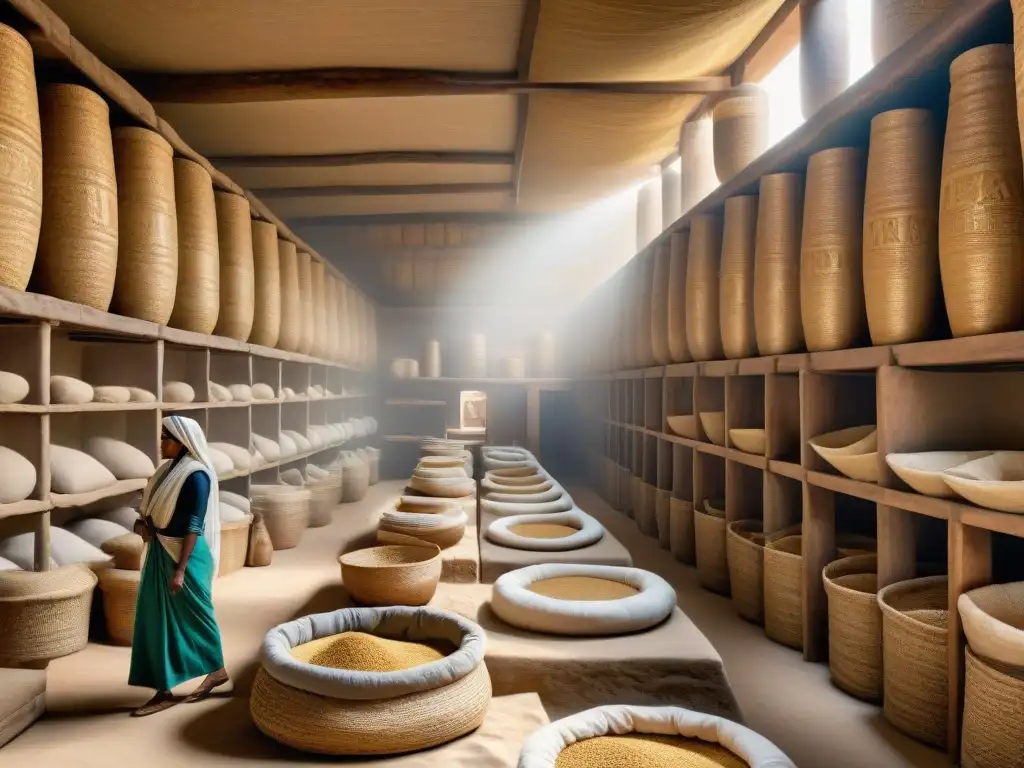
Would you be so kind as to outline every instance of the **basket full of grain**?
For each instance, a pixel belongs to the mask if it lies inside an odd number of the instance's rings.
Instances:
[[[0,24],[0,72],[3,76],[3,97],[0,101],[0,216],[0,286],[23,290],[27,287],[32,273],[40,234],[43,197],[43,165],[40,117],[32,50],[25,38],[11,27]]]
[[[251,229],[255,283],[255,307],[252,329],[249,338],[250,343],[273,348],[278,342],[281,320],[281,280],[277,228],[272,223],[251,219]]]
[[[950,68],[951,84],[948,119],[942,163],[942,185],[939,219],[939,254],[943,292],[952,335],[958,337],[1017,330],[1024,324],[1024,259],[1020,258],[1024,248],[1024,172],[1014,99],[1014,53],[1010,45],[991,45],[969,50],[954,60]]]
[[[725,204],[719,286],[720,328],[723,352],[727,358],[743,358],[755,356],[757,351],[755,334],[753,297],[754,289],[754,263],[758,200],[757,196],[739,196],[726,199]]]
[[[801,226],[804,205],[803,190],[804,179],[801,174],[784,173],[762,176],[758,201],[757,227],[754,262],[754,314],[757,345],[760,355],[786,354],[799,351],[803,346],[803,333],[800,321],[800,305],[801,299],[800,268]]]
[[[185,158],[173,158],[178,240],[178,275],[174,306],[169,323],[173,327],[204,334],[212,333],[217,323],[220,305],[220,263],[216,206],[211,176],[200,164]]]
[[[800,296],[803,330],[808,351],[825,351],[849,348],[858,344],[866,329],[862,266],[862,247],[865,171],[865,154],[860,148],[834,148],[817,153],[810,158],[808,165],[800,261]]]
[[[108,107],[103,98],[88,88],[70,84],[51,84],[42,89],[40,100],[44,154],[43,177],[45,200],[32,286],[39,292],[104,311],[109,308],[116,280],[118,239],[117,193]]]
[[[172,149],[169,143],[155,132],[139,127],[121,127],[113,130],[113,138],[118,197],[118,252],[117,273],[112,304],[114,311],[123,315],[164,325],[170,319],[175,301],[178,264],[177,226]]]
[[[692,220],[690,233],[686,288],[686,332],[688,348],[694,360],[700,361],[717,359],[723,356],[719,318],[719,291],[718,280],[722,235],[722,220],[717,214],[699,214]]]

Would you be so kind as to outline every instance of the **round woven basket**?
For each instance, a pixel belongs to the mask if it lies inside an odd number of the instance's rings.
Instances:
[[[913,738],[941,748],[946,745],[948,714],[948,662],[947,658],[948,580],[946,576],[932,576],[892,584],[878,592],[878,603],[882,611],[884,695],[884,716],[889,723]]]
[[[727,558],[733,605],[739,615],[743,618],[756,624],[762,624],[764,620],[764,551],[765,539],[761,522],[756,520],[742,520],[727,524]]]
[[[224,576],[241,569],[246,563],[250,532],[251,521],[247,519],[231,522],[223,522],[221,526],[220,553],[218,576]]]
[[[714,164],[718,180],[723,184],[727,182],[762,154],[768,145],[769,127],[769,101],[766,91],[754,84],[747,84],[737,87],[713,108],[713,134]]]
[[[836,686],[855,697],[870,701],[879,701],[882,695],[882,620],[877,598],[877,558],[873,555],[856,555],[831,562],[823,570],[823,582],[828,599],[829,665],[832,679]]]
[[[802,586],[802,555],[801,551],[802,537],[798,535],[781,534],[768,537],[763,553],[764,559],[764,622],[766,636],[775,641],[799,650],[803,649]]]
[[[970,50],[955,59],[950,68],[951,89],[946,136],[942,162],[942,188],[939,218],[939,251],[943,291],[952,334],[957,337],[1016,330],[1024,324],[1024,259],[1024,230],[1019,223],[1024,215],[1024,170],[1015,104],[1013,48],[1008,45],[990,45]]]
[[[202,166],[188,159],[178,157],[173,159],[178,241],[178,275],[174,307],[168,323],[173,327],[204,334],[212,334],[217,324],[220,306],[220,263],[217,215],[211,176]]]
[[[801,224],[804,206],[804,177],[800,174],[785,173],[767,175],[761,178],[758,202],[757,228],[754,263],[754,310],[756,338],[759,352],[763,355],[785,354],[798,351],[803,348],[803,332],[800,319],[801,309],[800,262]]]
[[[308,483],[307,487],[311,494],[310,505],[309,527],[322,527],[328,525],[333,519],[332,514],[334,509],[341,501],[343,478],[342,473],[333,472],[327,477],[317,481]]]
[[[94,588],[98,578],[86,565],[73,565],[42,572],[18,571],[0,571],[0,627],[8,628],[0,642],[0,666],[9,667],[59,658],[81,650],[88,642],[89,621]]]
[[[368,493],[370,469],[365,462],[359,461],[344,465],[342,491],[342,502],[349,503],[360,501]]]
[[[823,107],[846,89],[850,76],[849,25],[846,7],[848,0],[817,0],[813,3],[801,3],[800,8],[800,88],[803,117],[808,120]]]
[[[863,243],[863,276],[867,318],[872,343],[876,345],[908,343],[926,338],[932,326],[939,290],[938,243],[939,160],[940,148],[934,117],[928,110],[905,109],[881,113],[872,120],[865,193]]]
[[[726,538],[727,525],[724,514],[719,507],[712,506],[712,502],[706,502],[703,510],[694,508],[694,533],[696,568],[699,583],[707,589],[729,596],[730,588]]]
[[[691,358],[687,341],[686,322],[686,301],[687,263],[689,247],[689,230],[673,234],[670,238],[670,261],[667,282],[668,286],[667,309],[667,329],[670,360],[675,363],[688,362]]]
[[[725,200],[719,287],[720,328],[723,352],[727,358],[743,358],[756,356],[757,352],[754,319],[754,262],[757,227],[758,196],[737,196]]]
[[[120,127],[113,130],[113,140],[118,198],[118,252],[117,271],[112,307],[119,314],[164,325],[170,318],[175,303],[178,263],[177,226],[172,149],[169,143],[155,132],[139,127]]]
[[[314,325],[313,343],[311,351],[312,355],[319,358],[326,358],[327,346],[327,330],[324,276],[324,263],[314,259],[311,263],[311,292],[313,305]]]
[[[140,571],[142,567],[145,555],[145,545],[142,538],[137,534],[132,532],[123,534],[107,540],[101,546],[102,551],[113,557],[113,567],[116,569]]]
[[[251,226],[254,272],[254,313],[252,329],[248,339],[250,343],[271,347],[277,344],[281,326],[281,282],[280,259],[276,225],[270,223],[251,219]]]
[[[299,316],[301,332],[299,338],[298,351],[303,354],[311,354],[315,338],[315,310],[313,304],[312,267],[312,258],[309,253],[302,251],[297,251],[299,311]]]
[[[277,243],[280,266],[280,294],[281,310],[279,334],[276,347],[284,350],[294,352],[298,351],[302,330],[298,277],[298,264],[296,246],[289,241],[278,239]]]
[[[695,564],[695,539],[694,512],[692,502],[672,497],[670,501],[669,512],[670,545],[669,549],[676,560],[688,564]]]
[[[872,0],[873,5],[871,10],[873,59],[876,64],[908,41],[921,30],[943,14],[957,0],[916,0],[912,3],[905,0]]]
[[[33,289],[55,297],[105,311],[110,307],[116,277],[118,244],[117,196],[112,139],[109,124],[109,110],[103,98],[89,88],[67,84],[52,84],[42,89],[40,101],[44,155],[43,178],[46,203],[43,213],[33,281]]]
[[[250,207],[247,198],[227,192],[215,191],[219,245],[220,269],[220,310],[214,333],[243,342],[248,340],[253,325],[255,306],[255,276]]]
[[[679,143],[681,185],[680,194],[680,215],[684,215],[719,186],[719,179],[715,168],[714,134],[713,120],[706,113],[694,119],[681,123]]]
[[[654,362],[659,365],[669,364],[672,360],[669,344],[669,274],[671,255],[670,244],[664,243],[656,248],[653,258],[653,264],[650,327]]]
[[[378,546],[351,552],[339,557],[343,582],[351,597],[360,604],[374,606],[406,605],[413,606],[425,605],[432,599],[440,579],[442,565],[439,546],[424,546],[398,545]]]
[[[1013,768],[1024,765],[1024,672],[983,660],[967,648],[965,652],[966,672],[960,766],[964,768]]]
[[[690,233],[686,282],[686,332],[688,348],[693,359],[699,361],[721,359],[722,349],[719,315],[719,294],[718,279],[722,238],[722,219],[714,214],[699,214],[692,220]]]
[[[860,148],[838,148],[821,151],[812,156],[808,164],[800,264],[800,298],[804,337],[809,351],[823,351],[850,348],[862,339],[866,327],[862,267],[862,245],[865,172],[865,154]]]
[[[279,486],[254,486],[251,491],[252,495],[252,511],[262,515],[275,550],[289,549],[297,546],[308,524],[311,494],[309,490]]]
[[[32,49],[24,37],[9,26],[0,24],[0,58],[4,81],[4,97],[0,102],[0,194],[0,285],[22,291],[28,286],[36,256],[40,233],[43,193],[43,163],[39,108]]]
[[[124,646],[132,646],[138,593],[141,575],[139,571],[110,568],[99,572],[99,586],[103,593],[103,606],[105,623],[109,640],[115,645]],[[222,554],[221,567],[222,571],[224,566]]]

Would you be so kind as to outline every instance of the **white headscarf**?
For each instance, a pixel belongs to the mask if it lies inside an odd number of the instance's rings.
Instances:
[[[219,566],[220,540],[219,487],[216,471],[209,454],[206,438],[199,424],[193,419],[178,415],[170,415],[161,420],[163,427],[184,446],[188,453],[179,460],[166,462],[158,469],[145,488],[140,508],[141,516],[150,518],[156,528],[161,529],[169,524],[173,515],[178,497],[186,480],[193,472],[200,471],[207,473],[210,485],[203,533],[213,558],[215,575]],[[160,543],[176,562],[180,559],[182,539],[158,535]]]

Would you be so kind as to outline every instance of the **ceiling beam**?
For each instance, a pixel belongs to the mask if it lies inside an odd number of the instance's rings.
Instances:
[[[520,39],[517,54],[517,80],[521,82],[528,81],[533,50],[539,23],[541,0],[527,0],[524,4],[523,18],[520,28]],[[516,136],[514,148],[514,162],[512,178],[515,190],[515,204],[518,204],[529,107],[529,96],[524,93],[517,97],[516,124]]]
[[[210,162],[219,168],[228,169],[330,168],[384,164],[451,164],[474,165],[511,165],[514,161],[514,154],[510,152],[470,151],[409,151],[401,150],[321,155],[247,156],[232,156],[210,157]]]
[[[262,199],[290,199],[323,198],[350,196],[465,194],[473,193],[514,192],[514,185],[510,182],[481,182],[479,183],[423,184],[413,185],[344,185],[258,188],[254,189]]]
[[[454,211],[452,212],[420,213],[411,212],[400,213],[316,216],[291,216],[288,220],[294,222],[296,228],[315,226],[342,226],[416,223],[511,224],[553,221],[558,218],[558,214],[540,213],[525,213],[514,211],[488,211],[478,212]]]
[[[642,82],[531,82],[519,79],[517,73],[484,73],[366,68],[337,68],[331,69],[278,72],[191,74],[187,73],[121,73],[153,103],[199,103],[212,104],[373,97],[480,95],[514,95],[532,93],[585,93],[675,95],[708,94],[730,88],[729,77],[703,77],[685,80]]]
[[[767,24],[731,67],[732,80],[735,85],[750,82],[758,82],[766,75],[799,43],[801,30],[799,7],[801,0],[785,0]]]

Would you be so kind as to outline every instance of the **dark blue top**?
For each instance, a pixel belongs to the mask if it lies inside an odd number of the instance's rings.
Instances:
[[[208,500],[210,493],[210,479],[204,471],[195,471],[188,476],[183,485],[175,505],[175,510],[169,523],[160,533],[175,538],[182,538],[188,533],[203,534]],[[183,452],[173,461],[176,463],[187,454]]]

